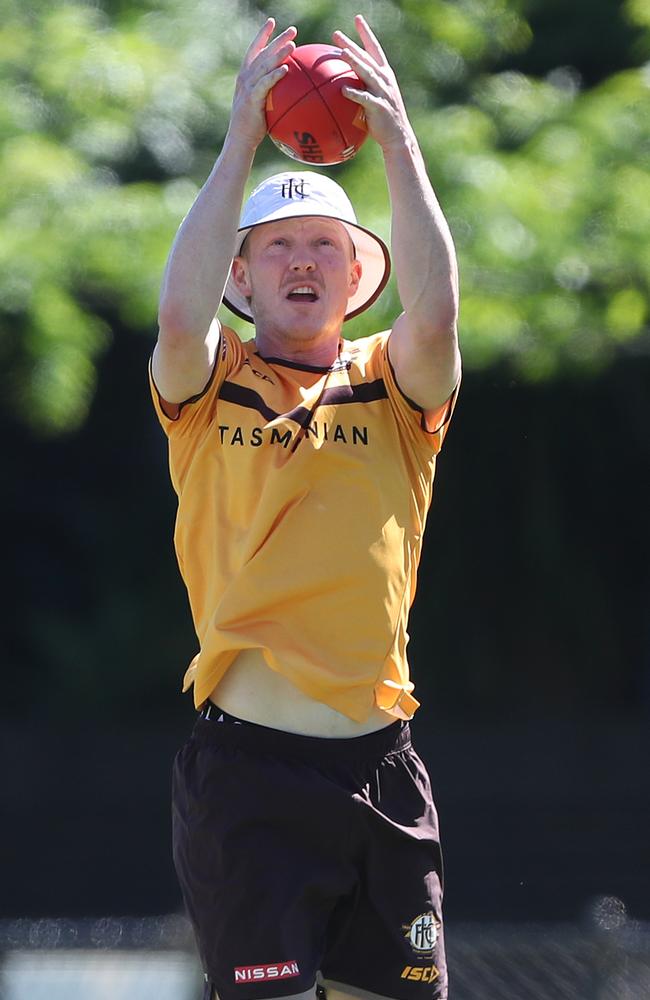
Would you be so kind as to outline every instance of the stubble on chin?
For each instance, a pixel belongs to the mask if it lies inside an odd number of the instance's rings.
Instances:
[[[270,342],[309,346],[329,335],[333,338],[339,338],[343,322],[343,316],[338,320],[332,320],[328,323],[319,322],[313,317],[305,317],[304,321],[297,317],[293,317],[289,314],[280,315],[270,307],[256,305],[254,295],[250,303],[258,342],[263,341]]]

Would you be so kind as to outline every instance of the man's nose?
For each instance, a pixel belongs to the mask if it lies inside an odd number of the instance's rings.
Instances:
[[[293,254],[290,266],[293,271],[304,271],[309,272],[315,270],[315,264],[312,253],[306,248],[296,248]]]

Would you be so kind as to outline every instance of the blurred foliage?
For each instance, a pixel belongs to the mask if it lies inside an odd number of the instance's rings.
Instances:
[[[112,330],[154,336],[160,275],[176,228],[212,165],[226,130],[235,74],[245,49],[266,13],[299,27],[299,42],[327,41],[336,26],[350,32],[357,7],[346,0],[275,0],[259,5],[236,0],[96,0],[4,0],[0,32],[0,390],[5,403],[43,435],[81,426],[93,399],[98,358],[111,342]],[[598,371],[622,351],[647,351],[650,284],[650,174],[650,69],[640,64],[650,51],[650,16],[647,0],[630,0],[622,5],[594,0],[584,34],[606,48],[610,36],[611,73],[587,88],[578,62],[555,64],[556,46],[545,63],[535,32],[536,17],[548,24],[548,10],[530,0],[367,0],[362,9],[377,32],[401,82],[410,114],[459,249],[462,280],[462,336],[466,367],[479,368],[503,360],[524,379],[541,380],[567,370]],[[360,222],[389,236],[389,208],[380,152],[368,143],[354,161],[333,171],[357,205]],[[357,337],[389,325],[400,309],[393,281],[379,303],[345,332]],[[251,183],[289,163],[266,141],[260,149]],[[535,76],[523,72],[527,51],[534,51]],[[561,34],[565,7],[557,11],[556,32]],[[251,327],[223,316],[248,336]]]

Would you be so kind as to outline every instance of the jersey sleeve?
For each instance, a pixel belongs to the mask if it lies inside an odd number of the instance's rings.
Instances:
[[[391,405],[402,432],[418,451],[436,455],[440,452],[455,408],[460,386],[460,380],[447,400],[439,407],[434,410],[424,410],[406,396],[399,386],[389,357],[388,346],[390,330],[377,335],[374,351],[373,363],[384,382]]]
[[[180,403],[172,404],[163,399],[153,378],[152,359],[149,360],[148,371],[150,389],[155,412],[164,431],[170,441],[190,437],[206,428],[215,416],[217,399],[225,378],[239,367],[243,360],[243,348],[237,334],[229,328],[222,326],[213,369],[202,391]]]

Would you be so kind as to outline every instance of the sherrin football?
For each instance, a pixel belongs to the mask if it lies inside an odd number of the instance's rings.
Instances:
[[[341,57],[339,48],[324,44],[310,44],[298,47],[286,61],[289,67],[288,71],[268,92],[265,109],[268,134],[283,153],[303,163],[331,165],[343,162],[354,156],[368,135],[365,114],[361,105],[343,96],[341,90],[344,85],[365,90],[363,82]]]

